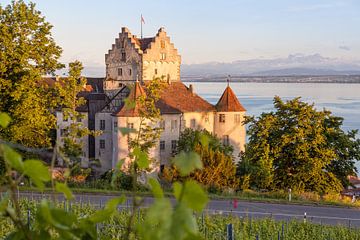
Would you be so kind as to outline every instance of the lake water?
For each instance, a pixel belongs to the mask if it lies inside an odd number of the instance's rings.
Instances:
[[[247,109],[247,115],[253,115],[258,116],[263,112],[268,112],[273,110],[273,99],[276,94],[284,100],[288,100],[297,97],[301,97],[303,101],[310,103],[314,103],[316,108],[320,110],[324,108],[331,111],[334,115],[339,116],[344,118],[343,126],[343,130],[360,129],[360,84],[339,84],[317,83],[243,83],[235,82],[229,84],[244,107]],[[193,84],[196,93],[211,103],[215,105],[226,87],[227,83],[218,83],[208,82],[204,83],[194,82],[185,82],[186,85]],[[360,171],[360,162],[358,162],[357,167]]]

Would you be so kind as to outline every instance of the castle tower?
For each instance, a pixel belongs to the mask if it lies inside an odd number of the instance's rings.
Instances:
[[[161,77],[170,82],[176,81],[180,81],[180,70],[181,58],[177,50],[171,42],[164,29],[165,28],[160,28],[156,36],[148,38],[138,38],[134,35],[132,35],[128,29],[123,27],[121,32],[112,45],[112,47],[105,56],[106,70],[106,76],[104,84],[105,91],[109,92],[115,90],[121,89],[125,85],[135,82],[137,79],[142,82],[151,80],[157,77]]]
[[[235,148],[233,155],[237,161],[238,159],[239,153],[245,151],[245,141],[246,131],[245,126],[243,123],[246,110],[241,104],[232,89],[228,85],[222,95],[215,107],[216,109],[214,124],[214,132],[218,137],[222,139],[224,145],[231,145]]]

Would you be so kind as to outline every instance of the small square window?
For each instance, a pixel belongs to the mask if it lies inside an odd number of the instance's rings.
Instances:
[[[165,128],[165,120],[161,120],[163,121],[160,121],[160,126],[159,127],[164,130]]]
[[[224,146],[228,146],[229,144],[229,135],[224,135],[223,138],[223,144]]]
[[[220,114],[219,117],[219,122],[224,123],[225,123],[225,114]]]
[[[195,119],[191,119],[190,129],[191,128],[195,128],[196,126],[196,120]]]
[[[160,143],[160,150],[163,151],[165,150],[165,141],[161,140]]]
[[[100,149],[105,149],[105,140],[104,139],[100,139]]]
[[[100,120],[100,130],[105,130],[105,120]]]
[[[177,120],[171,120],[171,129],[172,131],[176,129],[177,129]]]
[[[171,148],[173,154],[176,150],[177,146],[177,140],[172,140],[171,143]]]
[[[161,53],[161,60],[166,60],[166,53]]]
[[[236,123],[240,123],[241,118],[240,114],[235,114],[234,117],[234,122]]]
[[[127,128],[132,129],[134,129],[134,123],[127,123]]]

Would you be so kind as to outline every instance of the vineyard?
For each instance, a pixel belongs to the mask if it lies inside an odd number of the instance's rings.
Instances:
[[[360,229],[344,226],[332,226],[294,220],[280,221],[276,221],[271,218],[252,219],[251,217],[239,217],[231,215],[209,214],[195,214],[199,229],[204,239],[290,239],[299,240],[304,239],[324,239],[328,240],[332,239],[337,240],[360,239]],[[126,223],[130,215],[130,210],[118,208],[117,213],[102,223],[97,225],[96,230],[100,239],[120,239],[125,230]],[[70,204],[66,202],[58,202],[56,207],[65,209],[81,218],[94,214],[99,207],[87,203],[81,204]],[[34,217],[38,209],[38,201],[27,200],[24,199],[20,201],[23,217],[27,221],[30,229],[34,221]],[[2,239],[14,230],[14,226],[9,219],[0,218],[0,238]],[[136,212],[136,225],[141,225],[144,219],[144,210]],[[227,227],[230,223],[232,226],[232,238],[228,234]],[[66,218],[61,221],[67,221]]]

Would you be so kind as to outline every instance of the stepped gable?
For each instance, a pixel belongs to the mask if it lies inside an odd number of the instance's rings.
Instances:
[[[150,43],[154,41],[155,39],[154,37],[148,38],[141,38],[143,39],[136,38],[134,35],[134,38],[136,43],[144,53],[150,46]]]
[[[131,90],[129,94],[128,99],[135,102],[135,107],[129,108],[124,104],[120,107],[119,111],[114,114],[114,116],[123,117],[138,117],[139,115],[139,110],[140,106],[139,105],[136,101],[140,96],[146,95],[146,94],[143,88],[139,82],[136,82],[134,86]]]
[[[189,88],[181,82],[174,82],[168,85],[162,92],[160,100],[155,104],[160,110],[162,114],[180,113],[187,112],[204,112],[215,111],[214,106],[193,92],[191,88]]]
[[[218,112],[242,112],[247,110],[241,105],[241,104],[233,91],[230,87],[231,86],[227,86],[225,90],[215,107]]]

